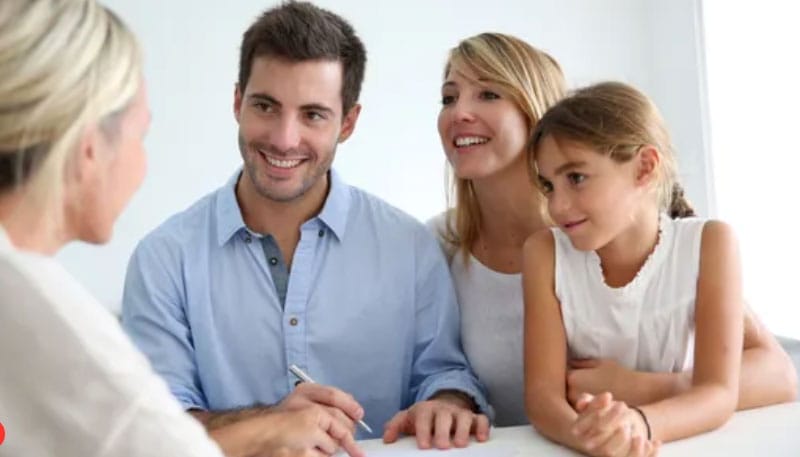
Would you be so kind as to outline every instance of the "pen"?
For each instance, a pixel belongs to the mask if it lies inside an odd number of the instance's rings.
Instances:
[[[289,371],[302,381],[310,383],[317,383],[313,380],[307,374],[294,364],[289,365]],[[372,429],[362,420],[358,420],[357,423],[365,430],[372,435],[373,433]]]

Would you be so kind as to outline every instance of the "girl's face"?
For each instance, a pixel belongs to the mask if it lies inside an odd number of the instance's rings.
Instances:
[[[454,63],[442,87],[442,107],[438,120],[438,130],[445,153],[458,178],[476,180],[494,175],[519,160],[524,165],[524,150],[529,134],[525,115],[520,111],[510,97],[497,86],[481,80],[468,68]]]
[[[536,162],[539,172],[539,179],[547,201],[548,210],[555,224],[568,235],[574,247],[582,251],[598,250],[613,240],[637,219],[648,188],[641,176],[641,169],[637,158],[623,163],[619,163],[583,144],[569,140],[557,139],[550,135],[541,139],[537,153]]]

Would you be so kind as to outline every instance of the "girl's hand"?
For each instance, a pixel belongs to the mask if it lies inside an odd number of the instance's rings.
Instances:
[[[576,402],[576,409],[578,417],[573,425],[572,431],[579,442],[583,451],[592,456],[603,456],[640,457],[657,455],[660,443],[647,440],[646,435],[646,426],[642,418],[635,410],[628,408],[624,402],[615,401],[610,393],[606,392],[597,396],[589,394],[582,394]]]

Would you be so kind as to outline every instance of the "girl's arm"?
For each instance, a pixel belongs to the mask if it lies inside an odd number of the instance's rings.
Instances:
[[[744,324],[744,340],[737,409],[740,410],[780,403],[794,401],[797,396],[797,375],[792,361],[769,330],[760,322],[753,312],[746,310]],[[692,385],[691,379],[692,371],[673,373],[631,371],[610,359],[570,360],[570,369],[567,374],[567,392],[570,403],[575,404],[580,393],[598,394],[607,391],[612,393],[615,399],[623,401],[630,405],[638,406],[659,401],[679,394],[689,389]]]
[[[534,234],[527,240],[523,249],[523,286],[525,306],[524,331],[525,400],[527,413],[534,427],[544,436],[581,452],[596,455],[607,455],[643,456],[657,454],[657,448],[645,438],[643,423],[636,413],[606,394],[595,401],[586,400],[578,405],[579,414],[567,403],[565,382],[567,351],[566,338],[559,304],[554,291],[554,240],[551,232],[547,230]],[[603,428],[598,432],[588,430],[602,417]]]
[[[666,442],[702,433],[719,427],[729,419],[737,406],[740,369],[743,343],[743,305],[741,285],[741,270],[736,240],[730,227],[722,222],[710,221],[705,224],[702,235],[699,271],[695,309],[695,354],[691,387],[676,396],[641,407],[651,425],[653,438]]]
[[[530,235],[523,248],[523,262],[522,275],[524,302],[524,358],[525,405],[528,418],[539,433],[552,440],[577,449],[579,444],[570,430],[578,415],[567,402],[565,382],[567,357],[566,338],[559,303],[555,295],[554,269],[555,259],[554,237],[548,229]]]

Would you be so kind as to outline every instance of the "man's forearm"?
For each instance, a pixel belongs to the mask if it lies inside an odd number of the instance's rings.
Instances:
[[[273,411],[274,406],[258,405],[252,407],[222,411],[214,411],[188,410],[189,413],[204,425],[206,429],[210,432],[246,419],[266,414]]]

